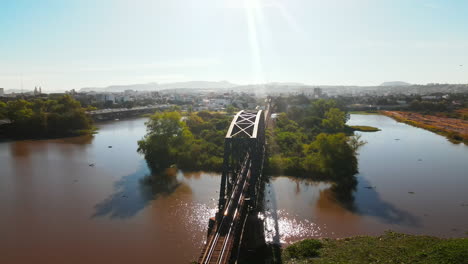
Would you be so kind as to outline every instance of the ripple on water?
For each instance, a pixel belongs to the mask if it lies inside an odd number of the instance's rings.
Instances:
[[[216,206],[211,206],[207,204],[196,202],[190,201],[192,202],[179,201],[173,210],[173,216],[184,217],[184,227],[187,231],[186,233],[195,244],[200,244],[200,246],[205,243],[208,224],[209,218],[214,216],[216,212]]]
[[[323,237],[328,235],[327,227],[325,224],[319,225],[307,219],[302,219],[297,215],[290,214],[285,210],[275,210],[277,211],[267,210],[264,214],[260,214],[259,217],[265,221],[265,238],[268,243],[279,244],[289,244],[298,240],[304,239],[306,238]]]

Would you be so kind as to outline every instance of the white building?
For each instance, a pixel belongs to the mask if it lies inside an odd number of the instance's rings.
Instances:
[[[4,88],[0,88],[0,96],[4,96]]]

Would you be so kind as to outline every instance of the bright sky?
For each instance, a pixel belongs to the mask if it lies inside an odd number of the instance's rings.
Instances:
[[[33,89],[34,85],[41,85],[44,91],[123,84],[201,80],[214,81],[227,80],[239,84],[270,82],[301,82],[309,84],[377,85],[385,81],[406,81],[412,83],[468,83],[468,0],[231,0],[0,0],[0,87],[19,90],[22,78],[24,89]]]

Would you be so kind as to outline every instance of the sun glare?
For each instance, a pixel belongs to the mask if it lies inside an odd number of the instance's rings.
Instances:
[[[254,83],[264,83],[265,81],[264,75],[261,55],[260,50],[259,35],[257,24],[257,18],[256,13],[258,10],[259,5],[259,1],[255,0],[244,0],[244,7],[246,15],[248,31],[248,35],[250,51],[251,55],[251,64],[253,79]]]

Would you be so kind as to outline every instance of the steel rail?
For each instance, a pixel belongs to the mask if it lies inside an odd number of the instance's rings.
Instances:
[[[249,179],[251,175],[251,169],[250,171],[251,166],[249,166],[249,170],[243,185],[241,195],[240,195],[237,203],[237,207],[234,213],[233,218],[233,219],[229,228],[228,234],[226,235],[221,252],[220,258],[218,260],[218,264],[222,263],[223,257],[226,250],[226,247],[228,242],[230,238],[231,233],[233,229],[235,221],[236,221],[237,215],[243,205],[243,199],[245,194],[245,190],[246,190],[249,184],[247,179]]]
[[[250,160],[250,158],[248,154],[247,154],[240,171],[241,171],[240,176],[237,180],[236,185],[234,189],[231,194],[231,196],[226,207],[222,216],[221,223],[217,226],[216,235],[212,237],[212,238],[209,243],[209,250],[205,251],[205,253],[202,258],[202,262],[201,263],[205,264],[210,262],[220,237],[220,231],[222,231],[225,224],[224,224],[227,217],[230,210],[230,208],[232,204],[232,202],[237,194],[241,195],[238,190],[241,183],[247,177],[243,176],[246,174],[245,169],[247,168],[247,164]]]

